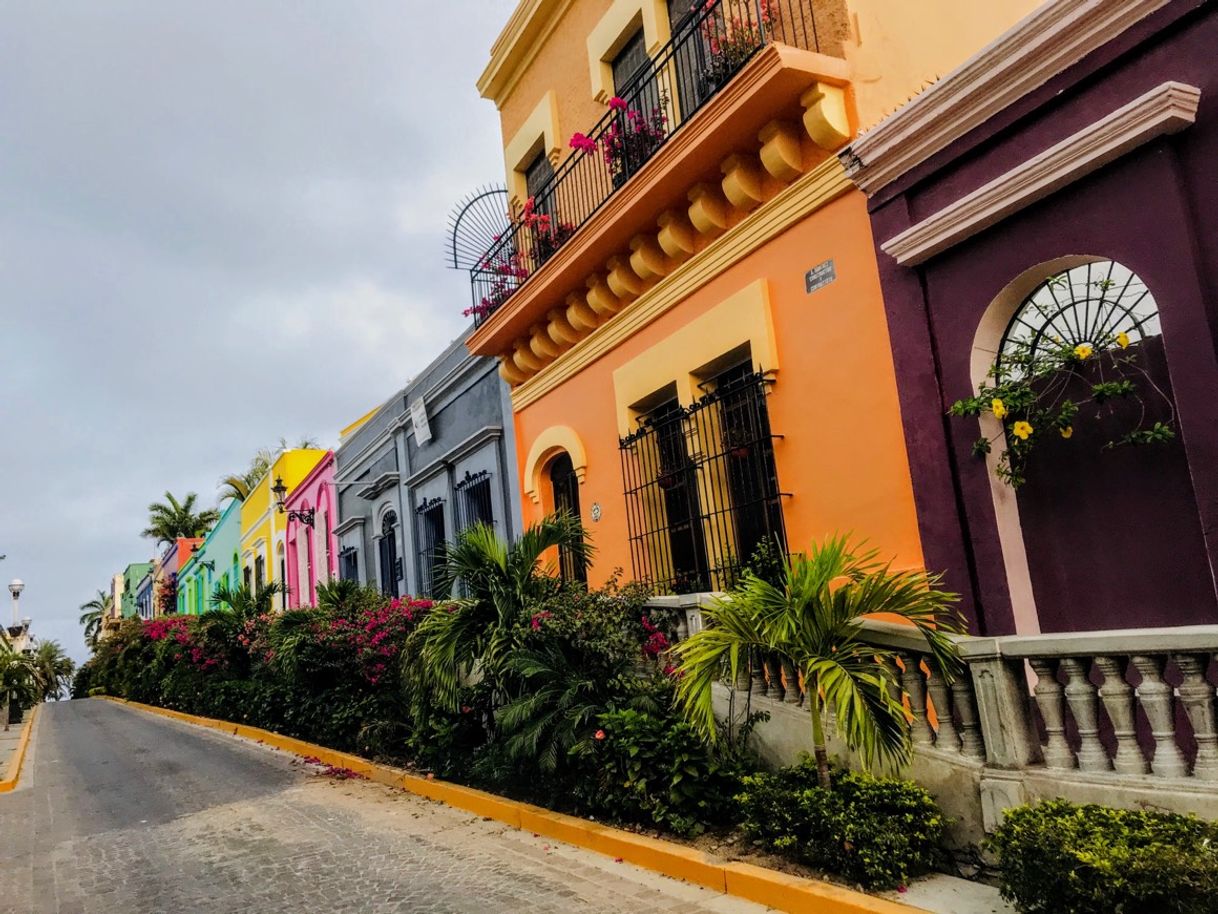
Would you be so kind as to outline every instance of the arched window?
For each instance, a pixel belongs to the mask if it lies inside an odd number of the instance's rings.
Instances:
[[[395,597],[399,595],[398,586],[398,579],[400,575],[400,563],[397,557],[396,536],[397,514],[392,510],[385,513],[382,522],[381,536],[378,544],[379,554],[380,583],[382,592],[388,596]]]
[[[579,498],[579,483],[570,455],[564,452],[553,459],[549,467],[548,473],[552,489],[554,509],[556,513],[568,513],[577,519],[581,517]],[[560,570],[564,580],[587,581],[587,567],[567,550],[560,550]]]
[[[1054,350],[1087,345],[1097,352],[1129,347],[1161,334],[1156,302],[1141,279],[1125,267],[1113,261],[1096,261],[1071,268],[1046,278],[1023,301],[1012,317],[1003,335],[996,360],[1000,370],[1004,364],[1019,366],[1044,358]]]
[[[988,341],[983,320],[974,351],[974,381],[1001,394],[981,415],[983,437],[995,443],[989,460],[998,525],[1016,617],[1032,618],[1042,632],[1211,623],[1218,616],[1186,451],[1178,435],[1145,439],[1146,429],[1175,427],[1175,411],[1158,303],[1141,278],[1118,262],[1080,257],[1059,261],[1025,274],[991,305]],[[982,362],[994,366],[984,379]]]

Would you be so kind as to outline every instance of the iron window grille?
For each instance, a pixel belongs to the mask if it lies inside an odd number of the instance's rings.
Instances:
[[[1012,317],[1003,335],[997,358],[997,366],[1024,350],[1034,359],[1041,350],[1088,344],[1099,350],[1114,348],[1118,333],[1125,333],[1133,344],[1161,334],[1157,305],[1143,281],[1129,269],[1113,261],[1095,261],[1071,268],[1045,280],[1026,297]]]
[[[544,183],[536,177],[527,185],[535,214],[547,214],[549,224],[540,227],[526,212],[513,212],[511,224],[470,270],[475,325],[483,322],[594,215],[700,108],[731,82],[736,73],[759,51],[772,42],[819,52],[815,0],[711,0],[694,5],[673,24],[671,39],[652,58],[640,57],[632,42],[614,61],[615,94],[625,106],[609,110],[587,132],[587,145],[568,154]]]
[[[670,399],[639,419],[639,429],[619,441],[634,575],[670,592],[683,593],[729,589],[764,542],[785,554],[786,538],[773,444],[776,436],[770,427],[766,399],[772,381],[768,374],[744,365],[721,374],[706,385],[711,389],[687,408]]]
[[[420,502],[416,510],[418,540],[421,545],[418,555],[421,594],[434,598],[442,596],[436,592],[441,575],[446,546],[444,508],[444,499],[437,497]]]
[[[484,470],[473,474],[467,471],[462,480],[455,485],[458,531],[464,531],[479,523],[494,527],[494,518],[491,479],[491,472]]]

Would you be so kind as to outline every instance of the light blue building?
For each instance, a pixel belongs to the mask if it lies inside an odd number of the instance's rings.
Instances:
[[[240,584],[239,555],[241,532],[241,503],[234,500],[228,506],[200,545],[178,572],[177,589],[177,610],[179,614],[199,615],[210,609],[210,598],[216,587]]]

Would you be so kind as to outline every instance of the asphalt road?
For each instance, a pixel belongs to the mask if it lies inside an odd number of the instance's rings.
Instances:
[[[679,882],[393,790],[361,782],[334,782],[265,747],[100,700],[47,704],[41,711],[18,790],[0,797],[0,912],[69,914],[230,914],[352,912],[628,912],[632,914],[756,914],[766,909]]]

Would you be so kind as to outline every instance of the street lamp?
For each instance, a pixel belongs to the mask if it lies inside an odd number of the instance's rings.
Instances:
[[[17,626],[19,619],[19,598],[25,587],[24,583],[19,579],[15,579],[7,586],[12,597],[13,617],[13,625]]]
[[[312,528],[315,523],[315,509],[308,508],[300,510],[292,510],[287,512],[287,518],[289,522],[295,520]],[[280,514],[285,513],[285,499],[287,492],[287,488],[281,477],[277,476],[271,490],[274,496],[277,509]]]

